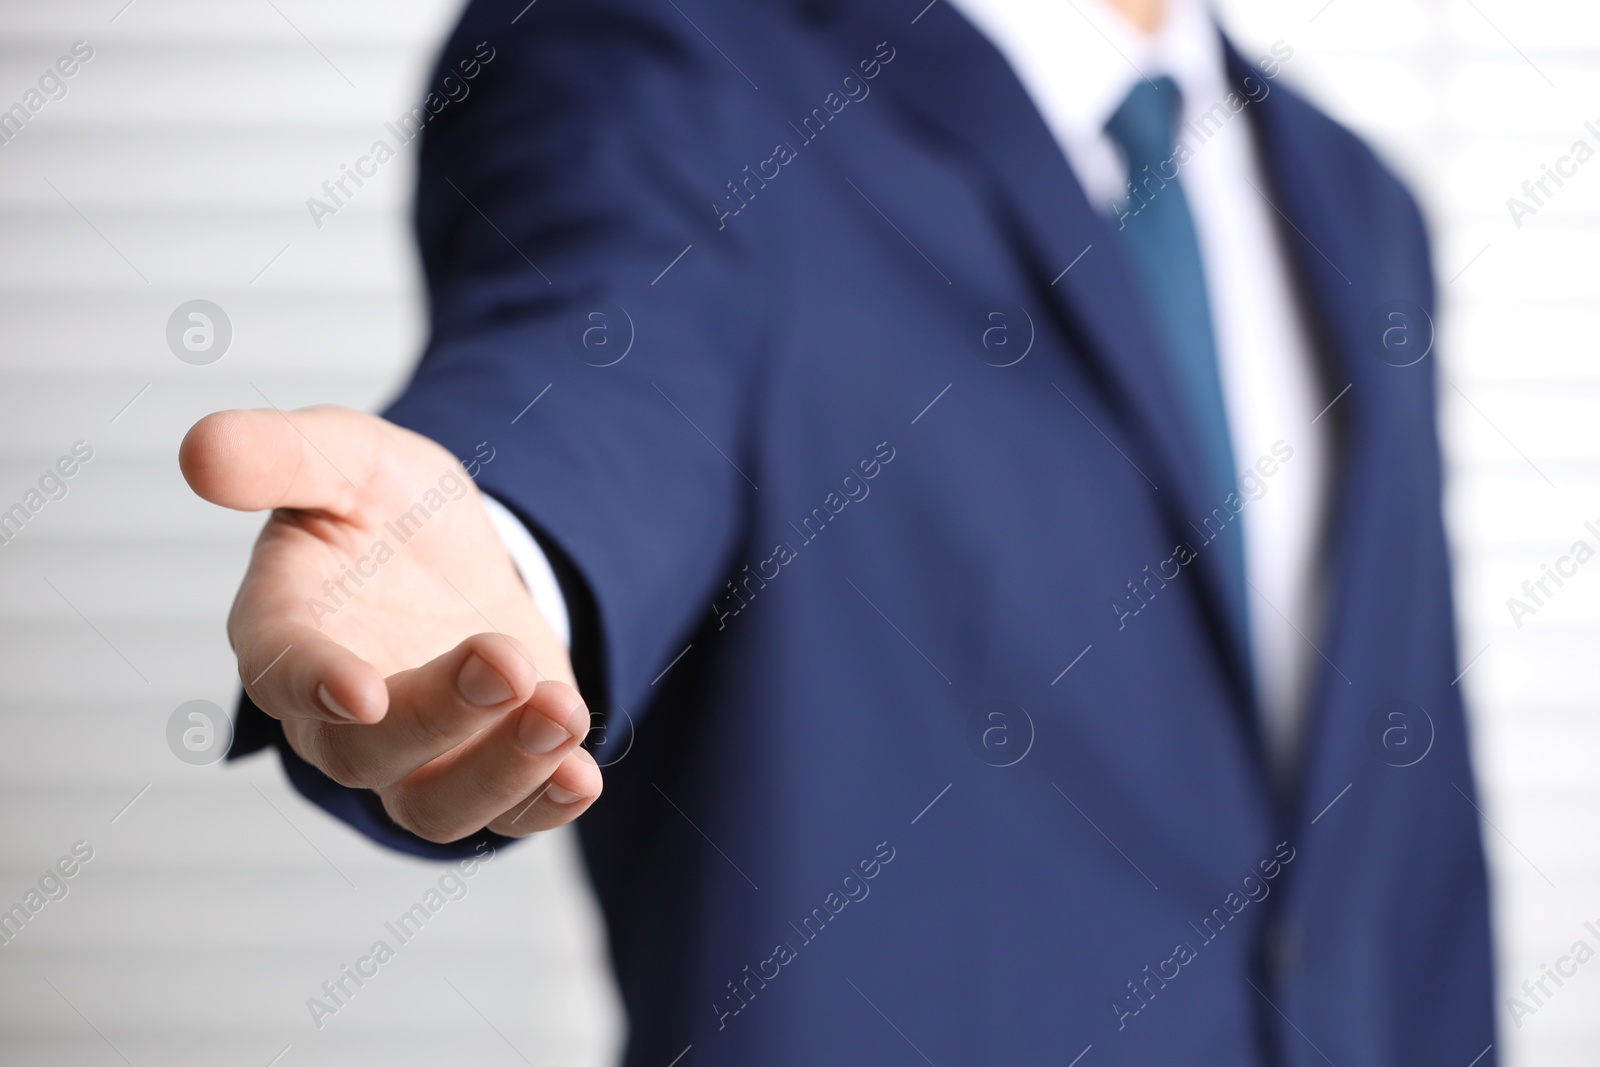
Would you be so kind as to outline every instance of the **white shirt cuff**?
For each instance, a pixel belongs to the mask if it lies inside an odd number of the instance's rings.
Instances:
[[[485,493],[481,497],[490,518],[538,608],[564,645],[570,649],[571,641],[569,613],[554,571],[538,542],[520,520],[495,498]]]

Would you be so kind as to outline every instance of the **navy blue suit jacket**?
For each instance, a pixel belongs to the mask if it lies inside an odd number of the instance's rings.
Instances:
[[[1385,328],[1422,351],[1434,285],[1415,203],[1362,143],[1280,83],[1241,113],[1254,127],[1325,375],[1338,460],[1325,549],[1327,585],[1305,758],[1290,788],[1274,789],[1256,723],[1248,667],[1206,547],[1247,497],[1203,500],[1197,457],[1112,226],[1088,201],[1036,110],[999,54],[950,6],[922,1],[478,0],[442,53],[441,76],[487,41],[495,57],[426,130],[415,219],[431,296],[432,338],[414,378],[387,414],[466,457],[494,448],[477,480],[530,523],[556,561],[576,619],[575,654],[586,698],[606,722],[593,741],[608,787],[580,829],[631,1023],[627,1064],[775,1064],[1069,1064],[1191,1063],[1465,1067],[1493,1041],[1486,883],[1454,649],[1431,356],[1405,366]],[[236,752],[275,743],[301,791],[376,840],[425,857],[471,850],[425,843],[392,826],[370,795],[338,788],[289,752],[271,721],[246,707]],[[1231,78],[1241,84],[1263,73],[1230,52]]]

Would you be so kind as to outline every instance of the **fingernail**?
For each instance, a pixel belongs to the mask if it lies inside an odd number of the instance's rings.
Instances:
[[[473,653],[458,671],[457,686],[462,696],[471,704],[481,707],[491,707],[505,702],[514,696],[514,691],[508,682],[479,656]]]
[[[551,802],[558,805],[566,805],[582,799],[582,795],[553,784],[551,784],[547,789],[544,795]]]
[[[358,722],[357,718],[334,699],[330,691],[324,683],[319,683],[316,692],[318,699],[328,711],[350,722]]]
[[[519,728],[519,742],[525,748],[534,754],[547,754],[569,741],[574,735],[559,724],[539,713],[530,709],[525,709]]]

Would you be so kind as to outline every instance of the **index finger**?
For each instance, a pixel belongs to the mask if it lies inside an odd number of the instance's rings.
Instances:
[[[385,680],[376,667],[308,625],[290,624],[257,628],[243,635],[236,650],[240,676],[247,694],[262,711],[281,720],[309,720],[333,723],[374,723],[385,717],[389,701]]]

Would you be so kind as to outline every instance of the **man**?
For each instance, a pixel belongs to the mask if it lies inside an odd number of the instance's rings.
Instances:
[[[998,0],[658,4],[641,0],[475,2],[442,54],[443,70],[487,41],[497,57],[427,131],[416,209],[434,332],[415,378],[382,420],[343,410],[220,413],[190,431],[180,459],[197,493],[230,508],[273,509],[228,623],[247,691],[234,754],[274,744],[299,790],[375,839],[416,855],[446,857],[577,819],[629,1014],[628,1065],[879,1063],[1489,1064],[1494,1061],[1486,887],[1456,675],[1430,375],[1432,279],[1416,206],[1363,145],[1275,81],[1294,46],[1243,58],[1191,0],[1060,7]]]

